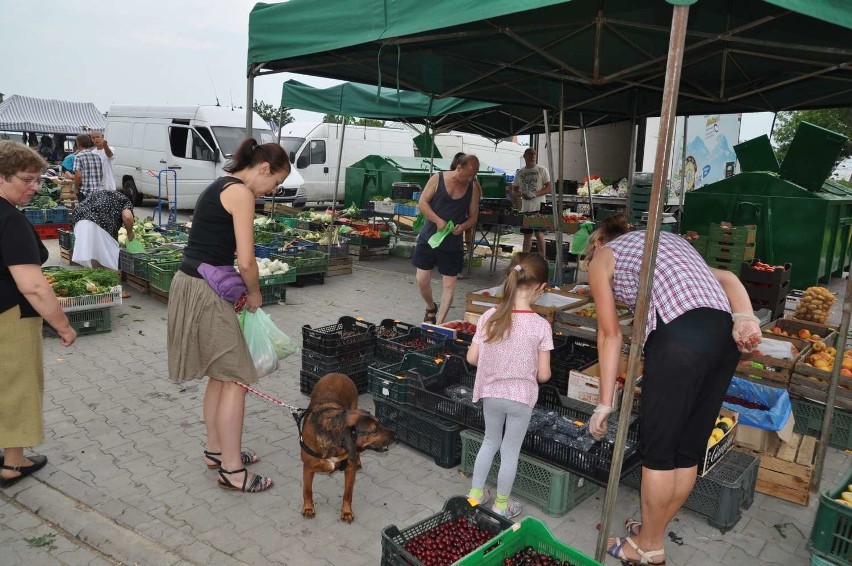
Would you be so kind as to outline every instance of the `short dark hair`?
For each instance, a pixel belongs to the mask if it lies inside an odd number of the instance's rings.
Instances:
[[[14,141],[0,141],[0,175],[7,179],[11,176],[23,172],[40,172],[47,167],[47,162],[35,151],[29,147],[21,143]]]
[[[76,145],[82,149],[86,149],[92,147],[93,143],[92,139],[90,135],[85,133],[81,133],[76,136]]]

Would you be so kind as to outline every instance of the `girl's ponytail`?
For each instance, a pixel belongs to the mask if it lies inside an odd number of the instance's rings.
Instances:
[[[535,287],[547,282],[548,278],[548,264],[538,253],[518,253],[507,270],[507,276],[502,286],[503,294],[501,301],[495,313],[488,319],[483,330],[486,343],[498,342],[509,335],[512,325],[512,313],[514,306],[516,293],[519,287]]]

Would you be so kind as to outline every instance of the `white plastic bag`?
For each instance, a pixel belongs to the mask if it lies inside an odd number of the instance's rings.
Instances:
[[[763,338],[757,348],[750,353],[753,354],[758,354],[786,360],[795,358],[798,353],[795,347],[792,343],[784,341],[768,338]]]
[[[263,327],[272,344],[278,359],[282,360],[298,351],[298,345],[289,338],[284,332],[279,329],[267,314],[260,309],[258,309],[255,314],[259,315],[259,322]]]
[[[263,318],[268,320],[268,316],[259,308],[254,314],[244,308],[240,315],[240,325],[254,363],[257,377],[263,377],[277,370],[279,366],[279,361],[274,344],[267,331]]]

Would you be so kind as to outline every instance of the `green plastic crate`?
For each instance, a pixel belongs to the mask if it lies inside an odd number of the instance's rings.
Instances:
[[[67,314],[71,327],[76,331],[79,336],[93,334],[107,333],[111,331],[110,308],[103,308],[81,311],[71,312]]]
[[[459,464],[461,455],[460,427],[456,424],[439,418],[410,406],[394,403],[374,396],[375,417],[386,427],[396,434],[399,441],[432,458],[439,467],[446,468],[453,468]]]
[[[291,268],[285,273],[277,273],[273,275],[263,276],[259,276],[259,283],[261,287],[273,285],[280,285],[295,282],[297,277],[296,270]]]
[[[262,297],[262,306],[265,306],[282,302],[286,302],[286,284],[273,284],[271,285],[261,285],[260,289]]]
[[[716,260],[751,261],[755,256],[755,248],[754,244],[749,245],[743,244],[731,244],[721,243],[709,240],[707,246],[707,250],[704,256],[709,260]]]
[[[592,495],[597,492],[598,486],[587,479],[551,465],[540,459],[521,453],[519,460],[515,482],[511,494],[520,496],[537,504],[547,514],[553,516],[562,516]],[[465,430],[461,432],[462,446],[462,459],[459,471],[467,475],[472,475],[477,454],[483,442],[484,434],[471,430]],[[490,481],[495,483],[499,472],[500,458],[499,452],[495,457],[488,475]]]
[[[818,437],[821,434],[825,409],[825,405],[821,403],[807,399],[791,397],[791,403],[795,420],[794,429],[795,433]],[[829,439],[829,446],[842,450],[852,450],[852,411],[835,408],[831,433]]]
[[[755,225],[737,226],[730,228],[723,228],[717,223],[709,224],[708,231],[708,240],[715,242],[729,244],[754,245],[756,241],[756,234],[757,228]]]
[[[325,273],[328,269],[329,258],[327,253],[316,251],[305,251],[291,260],[290,265],[296,276],[308,275],[318,273]]]
[[[810,544],[812,553],[829,560],[833,564],[848,566],[852,565],[852,507],[836,501],[852,482],[852,468],[836,488],[821,491],[819,505],[810,536]]]
[[[513,556],[520,551],[530,546],[537,552],[546,554],[558,560],[567,561],[576,566],[603,566],[603,564],[573,548],[555,538],[543,522],[533,517],[526,517],[502,533],[455,563],[455,566],[502,566],[505,560]]]
[[[368,367],[368,391],[376,398],[384,399],[398,403],[409,403],[409,390],[408,385],[412,380],[416,380],[418,374],[423,380],[439,375],[442,368],[442,362],[413,354],[406,354],[402,362],[389,365],[376,364]]]
[[[150,286],[155,289],[165,293],[169,292],[170,285],[174,276],[177,272],[181,263],[180,261],[174,261],[170,262],[162,262],[160,263],[150,262],[148,266],[149,270],[149,278]]]

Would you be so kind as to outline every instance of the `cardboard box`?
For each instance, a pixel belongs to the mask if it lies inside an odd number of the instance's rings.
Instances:
[[[706,473],[710,471],[714,466],[734,444],[739,423],[738,413],[722,407],[720,411],[720,417],[730,417],[734,422],[734,424],[717,443],[713,444],[706,449],[704,457],[698,468],[698,475],[703,477]]]
[[[451,322],[469,322],[462,320],[458,320],[456,321],[448,321],[440,325],[433,324],[425,322],[421,323],[421,328],[447,337],[452,340],[461,339],[469,342],[473,338],[473,333],[469,333],[463,332],[457,329],[450,328],[445,325]]]
[[[598,403],[600,384],[600,367],[598,362],[579,370],[570,370],[566,397],[594,405]],[[613,402],[613,411],[619,411],[624,386],[617,382]],[[618,375],[627,373],[628,356],[622,353],[619,363]],[[640,360],[640,376],[636,383],[640,382],[644,364]]]
[[[784,427],[778,431],[774,431],[766,430],[744,424],[740,424],[737,428],[737,433],[735,439],[735,443],[740,447],[759,452],[767,452],[776,451],[781,442],[790,442],[792,437],[795,420],[793,414],[791,413]]]

